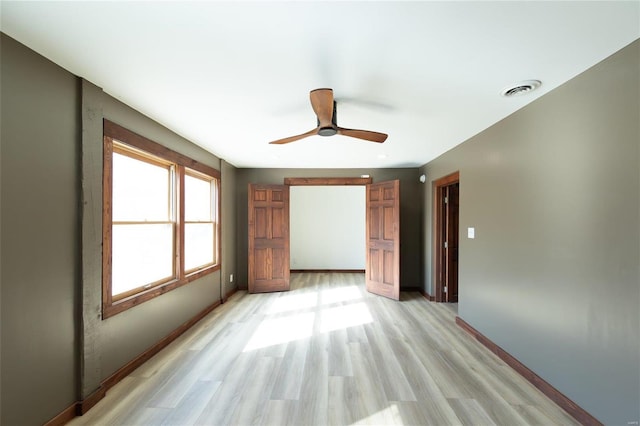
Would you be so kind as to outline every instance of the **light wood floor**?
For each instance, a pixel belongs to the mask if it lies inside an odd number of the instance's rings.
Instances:
[[[319,274],[292,274],[292,292],[252,295],[240,291],[164,350],[110,390],[104,399],[86,414],[74,420],[71,425],[168,425],[213,424],[324,425],[360,424],[465,425],[577,424],[574,420],[501,361],[454,324],[454,312],[447,307],[429,302],[416,292],[402,293],[400,303],[366,293],[363,274]]]

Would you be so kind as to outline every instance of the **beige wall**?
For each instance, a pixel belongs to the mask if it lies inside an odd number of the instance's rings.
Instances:
[[[638,421],[640,394],[640,281],[638,260],[640,249],[639,185],[640,41],[635,43],[421,168],[431,181],[459,169],[460,180],[459,313],[462,318],[600,420],[610,425]],[[425,185],[423,223],[425,289],[431,292],[431,185]],[[475,239],[466,239],[466,228],[475,226]]]

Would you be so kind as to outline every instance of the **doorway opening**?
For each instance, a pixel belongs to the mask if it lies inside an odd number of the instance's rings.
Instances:
[[[271,185],[249,184],[248,223],[249,244],[248,257],[248,288],[250,293],[285,291],[290,289],[289,195],[291,186],[299,185],[314,186],[337,185],[366,185],[366,215],[365,282],[367,291],[396,300],[400,298],[400,270],[399,266],[400,244],[400,181],[396,180],[374,183],[369,176],[360,178],[284,178],[284,185]]]
[[[459,232],[459,172],[455,172],[433,182],[433,269],[434,297],[436,302],[458,303],[458,254]]]
[[[356,272],[365,274],[365,185],[324,185],[320,186],[299,185],[290,187],[290,272]]]

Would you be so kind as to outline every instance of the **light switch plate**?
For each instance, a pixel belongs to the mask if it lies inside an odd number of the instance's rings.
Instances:
[[[468,230],[468,238],[470,239],[474,239],[475,237],[475,228],[471,227],[469,227]]]

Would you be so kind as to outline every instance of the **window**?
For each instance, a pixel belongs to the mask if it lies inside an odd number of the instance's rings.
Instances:
[[[187,169],[185,173],[185,254],[185,271],[192,271],[215,263],[215,243],[217,239],[216,230],[216,213],[213,201],[218,198],[216,180],[209,176]]]
[[[104,125],[103,220],[103,319],[220,269],[219,251],[219,172],[105,120]]]

